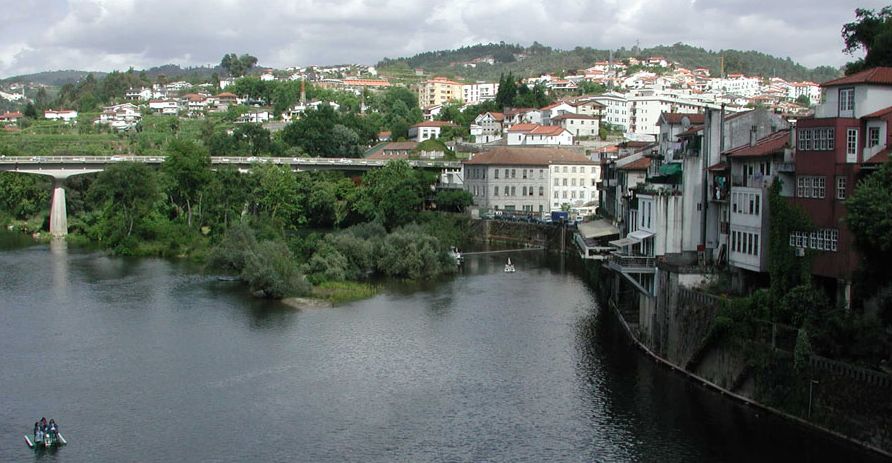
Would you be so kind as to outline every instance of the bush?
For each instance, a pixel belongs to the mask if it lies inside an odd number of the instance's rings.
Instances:
[[[255,252],[257,248],[258,244],[252,229],[245,225],[239,224],[227,229],[221,240],[211,251],[208,258],[207,267],[226,272],[240,273],[245,268],[247,256]]]
[[[396,230],[385,238],[382,245],[382,256],[378,263],[378,270],[387,276],[411,279],[411,280],[428,279],[454,269],[454,262],[450,263],[447,254],[437,239],[423,232],[418,225],[411,225]]]
[[[309,280],[314,284],[318,284],[328,281],[342,281],[347,279],[348,267],[348,260],[336,249],[329,243],[324,243],[310,259],[304,269],[309,276]]]
[[[298,296],[310,294],[311,286],[304,276],[298,269],[293,256],[285,243],[280,241],[264,241],[257,244],[256,251],[248,253],[245,257],[245,265],[240,277],[247,282],[255,295],[266,298],[279,299],[290,296]]]

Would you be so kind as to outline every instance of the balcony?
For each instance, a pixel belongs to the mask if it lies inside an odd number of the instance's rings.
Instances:
[[[795,163],[793,162],[784,162],[777,165],[777,170],[778,172],[787,173],[795,173]]]
[[[608,258],[609,267],[614,270],[624,273],[654,273],[656,268],[654,257],[629,255],[618,252],[612,252]]]

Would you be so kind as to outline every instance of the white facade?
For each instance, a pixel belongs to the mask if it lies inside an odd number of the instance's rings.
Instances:
[[[604,105],[602,121],[619,127],[624,131],[628,130],[629,126],[630,105],[628,99],[623,95],[616,93],[608,93],[592,98],[592,100]]]
[[[597,187],[597,183],[600,178],[600,165],[576,165],[557,164],[549,166],[549,184],[548,188],[550,201],[550,211],[560,211],[565,203],[572,208],[580,208],[590,203],[597,202],[599,197]]]
[[[565,129],[558,127],[536,125],[536,128],[528,129],[518,130],[516,126],[508,131],[507,142],[508,146],[537,145],[572,145],[574,141],[573,135]]]
[[[495,99],[499,85],[498,83],[479,82],[472,84],[464,84],[462,87],[462,98],[464,103],[469,104],[474,104]]]
[[[754,77],[748,77],[740,75],[731,75],[727,78],[710,79],[709,88],[715,90],[745,97],[751,97],[760,93],[761,87],[761,79]]]
[[[553,121],[576,137],[597,137],[599,133],[599,121],[596,117],[580,115],[562,115],[557,121]]]
[[[61,120],[65,122],[71,122],[77,120],[78,112],[74,110],[61,110],[57,111],[51,110],[46,110],[44,116],[45,118],[51,120]]]
[[[175,100],[151,100],[148,105],[150,110],[155,113],[159,113],[167,115],[176,115],[179,110],[179,103]]]

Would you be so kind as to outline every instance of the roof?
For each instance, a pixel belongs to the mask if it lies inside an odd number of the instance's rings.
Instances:
[[[557,136],[561,134],[567,130],[562,127],[558,126],[549,126],[539,125],[526,134],[534,135],[553,136]]]
[[[879,165],[889,161],[890,157],[890,152],[892,152],[892,146],[890,146],[885,148],[870,158],[864,161],[863,164],[868,165]]]
[[[479,153],[469,160],[464,161],[464,164],[477,165],[540,165],[563,164],[592,165],[597,165],[584,155],[573,150],[558,148],[501,147]]]
[[[790,131],[788,129],[773,133],[756,141],[753,145],[747,144],[724,152],[731,158],[750,157],[758,157],[770,155],[782,151],[789,146],[790,136]]]
[[[720,162],[711,166],[706,170],[714,172],[719,172],[727,170],[728,166],[725,162]]]
[[[416,128],[421,127],[439,127],[452,126],[456,125],[449,121],[441,121],[438,120],[434,121],[426,121],[415,124],[410,127]]]
[[[529,123],[519,123],[514,125],[507,130],[510,132],[525,132],[533,130],[539,124]]]
[[[647,157],[641,157],[643,158],[634,161],[622,166],[616,168],[622,170],[646,170],[650,167],[651,163],[651,158]]]
[[[552,121],[558,121],[568,119],[574,119],[595,120],[600,118],[588,115],[580,114],[565,113],[565,114],[551,118]]]
[[[892,106],[885,108],[866,115],[861,117],[863,118],[861,119],[876,118],[881,118],[891,113],[892,113]]]
[[[223,92],[215,96],[218,98],[237,98],[237,95],[233,93],[229,92]]]
[[[599,238],[612,235],[619,235],[619,230],[611,223],[604,219],[600,219],[592,221],[579,223],[577,226],[578,233],[584,238]]]
[[[692,125],[700,125],[704,124],[705,116],[703,113],[685,113],[663,112],[657,124],[657,125],[661,125],[664,120],[669,124],[682,124],[683,118],[688,118],[688,119]]]
[[[857,84],[867,84],[892,85],[892,67],[876,67],[837,79],[825,82],[820,86],[824,87]]]
[[[382,148],[382,150],[387,150],[391,151],[398,150],[412,150],[416,148],[419,142],[409,141],[405,141],[403,142],[390,142],[385,144]]]
[[[696,125],[692,126],[686,131],[680,133],[676,136],[683,136],[694,135],[703,130],[704,126],[700,125]]]

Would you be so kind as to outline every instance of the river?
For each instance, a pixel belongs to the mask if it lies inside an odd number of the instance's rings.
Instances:
[[[298,311],[273,302],[253,300],[238,283],[217,281],[187,264],[155,259],[124,259],[57,246],[13,246],[0,254],[0,461],[100,462],[395,461],[565,461],[672,462],[771,461],[800,462],[880,460],[837,441],[729,401],[658,366],[630,346],[612,316],[600,309],[591,291],[566,261],[537,252],[510,254],[518,272],[503,274],[504,255],[469,256],[463,272],[448,280],[422,286],[390,285],[377,297],[329,309]],[[70,445],[53,451],[27,449],[23,437],[41,416],[57,419]]]

